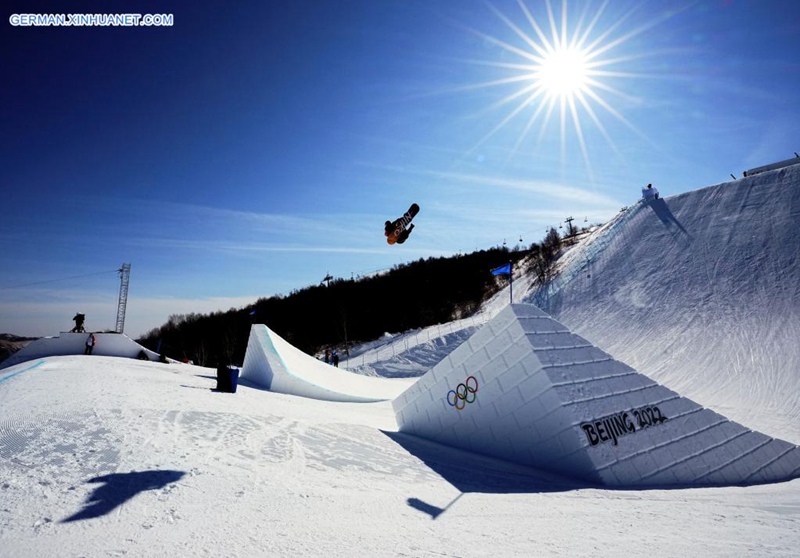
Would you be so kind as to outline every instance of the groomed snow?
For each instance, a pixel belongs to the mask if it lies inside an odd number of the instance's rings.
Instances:
[[[693,488],[701,486],[735,486],[789,481],[800,477],[800,447],[754,432],[660,385],[587,342],[531,304],[512,304],[392,402],[400,431],[462,449],[564,475],[595,485],[622,488]]]
[[[44,357],[60,355],[79,355],[84,353],[86,340],[90,333],[61,332],[58,336],[41,338],[32,342],[0,363],[0,370],[21,363]],[[158,360],[158,354],[140,345],[124,334],[94,332],[95,343],[92,353],[94,355],[136,358],[143,352],[146,357],[151,360]]]
[[[414,382],[414,378],[395,379],[367,376],[348,371],[326,363],[304,353],[290,344],[263,324],[253,324],[251,330],[241,375],[243,379],[248,380],[270,391],[330,401],[355,402],[376,402],[394,399]]]
[[[657,382],[729,418],[761,432],[800,445],[800,229],[800,163],[796,165],[637,206],[625,225],[594,241],[605,246],[596,253],[589,241],[570,254],[572,280],[550,297],[528,295],[528,299],[576,333]]]
[[[109,357],[48,357],[42,364],[0,383],[0,557],[158,556],[619,556],[794,556],[800,541],[800,482],[753,487],[664,491],[621,491],[581,488],[550,475],[397,435],[390,403],[334,403],[273,393],[241,385],[236,394],[214,392],[213,370],[188,365],[149,363]],[[5,371],[4,376],[25,367],[20,365]]]
[[[335,403],[285,395],[241,383],[236,394],[211,392],[216,383],[213,369],[99,356],[49,356],[0,371],[0,557],[103,556],[652,556],[796,556],[800,543],[800,481],[755,486],[682,490],[606,490],[579,486],[563,478],[398,434],[391,403]],[[612,240],[552,296],[546,311],[612,356],[678,393],[751,428],[798,444],[799,298],[800,169],[791,167],[670,198],[658,207],[642,207],[617,229]]]

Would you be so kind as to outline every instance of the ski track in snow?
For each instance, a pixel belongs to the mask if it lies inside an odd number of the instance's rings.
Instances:
[[[213,371],[188,365],[147,363],[110,357],[49,357],[38,367],[0,383],[0,557],[159,556],[629,556],[794,557],[800,544],[800,481],[762,486],[663,491],[607,490],[582,487],[542,472],[397,435],[390,403],[351,404],[314,401],[241,386],[236,394],[213,393]],[[749,427],[797,443],[800,320],[799,239],[800,169],[786,169],[666,199],[660,208],[641,207],[624,222],[607,224],[565,255],[558,264],[571,278],[546,297],[545,310],[608,353],[669,388]],[[414,332],[416,344],[397,335],[391,358],[366,364],[362,373],[421,373],[509,301],[504,289],[465,327]],[[538,295],[528,276],[515,278],[516,300]],[[763,191],[777,188],[789,192],[779,197]]]
[[[0,487],[0,556],[194,555],[237,556],[302,554],[316,556],[479,556],[516,555],[587,556],[630,552],[661,556],[688,555],[726,556],[753,553],[763,556],[788,556],[800,541],[797,482],[759,487],[646,492],[573,489],[551,475],[423,442],[424,451],[409,452],[391,438],[391,410],[387,404],[338,404],[304,399],[241,387],[237,394],[215,393],[207,370],[192,366],[152,364],[131,369],[127,360],[100,357],[78,367],[81,357],[53,357],[44,373],[6,386],[10,392],[33,390],[59,394],[32,407],[21,403],[3,408],[0,435],[0,469],[5,479]],[[82,511],[99,485],[89,480],[115,473],[122,474],[179,471],[183,477],[166,485],[141,490],[106,514],[72,523],[64,520]]]

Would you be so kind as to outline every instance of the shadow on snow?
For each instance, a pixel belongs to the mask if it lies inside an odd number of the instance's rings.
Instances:
[[[598,486],[580,482],[544,471],[512,463],[447,446],[412,435],[396,432],[380,431],[385,435],[424,463],[462,493],[443,508],[430,504],[419,498],[412,497],[407,500],[409,506],[429,515],[433,520],[446,511],[465,493],[478,493],[501,494],[562,492],[587,488],[598,488]]]
[[[139,472],[117,473],[93,478],[86,482],[89,484],[100,483],[87,498],[82,510],[61,521],[64,523],[100,517],[109,513],[141,492],[163,488],[169,484],[178,481],[186,474],[182,471],[166,470],[152,470]]]

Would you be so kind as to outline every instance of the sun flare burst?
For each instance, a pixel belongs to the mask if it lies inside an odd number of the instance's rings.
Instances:
[[[646,135],[637,129],[612,103],[639,100],[614,86],[623,79],[642,77],[626,67],[629,62],[650,55],[642,52],[618,54],[621,45],[671,16],[667,15],[635,27],[631,22],[631,16],[635,10],[604,17],[610,2],[606,0],[592,14],[588,8],[597,4],[587,4],[577,18],[568,18],[568,0],[562,0],[560,16],[555,15],[551,0],[535,3],[544,12],[535,16],[523,0],[516,0],[521,12],[517,22],[489,3],[488,8],[511,30],[503,39],[469,28],[470,32],[516,57],[516,61],[491,62],[483,61],[478,64],[499,67],[510,75],[463,89],[471,89],[515,86],[514,90],[487,109],[492,111],[509,106],[513,107],[478,143],[471,151],[475,150],[511,122],[523,119],[524,125],[508,158],[519,152],[525,139],[536,126],[540,130],[537,145],[542,142],[551,123],[556,123],[560,132],[559,142],[562,164],[566,159],[568,137],[576,140],[589,176],[595,179],[590,161],[586,130],[590,122],[615,152],[620,153],[606,126],[609,116],[646,140]]]
[[[587,57],[581,50],[569,48],[555,50],[547,55],[540,64],[535,77],[548,96],[555,97],[565,97],[570,98],[582,92],[588,86]]]

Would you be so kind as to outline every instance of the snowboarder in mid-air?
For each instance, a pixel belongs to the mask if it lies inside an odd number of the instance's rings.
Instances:
[[[403,244],[407,239],[415,226],[410,222],[419,211],[419,206],[414,202],[405,214],[401,217],[393,221],[386,220],[385,225],[385,234],[387,241],[390,245],[397,243]]]

